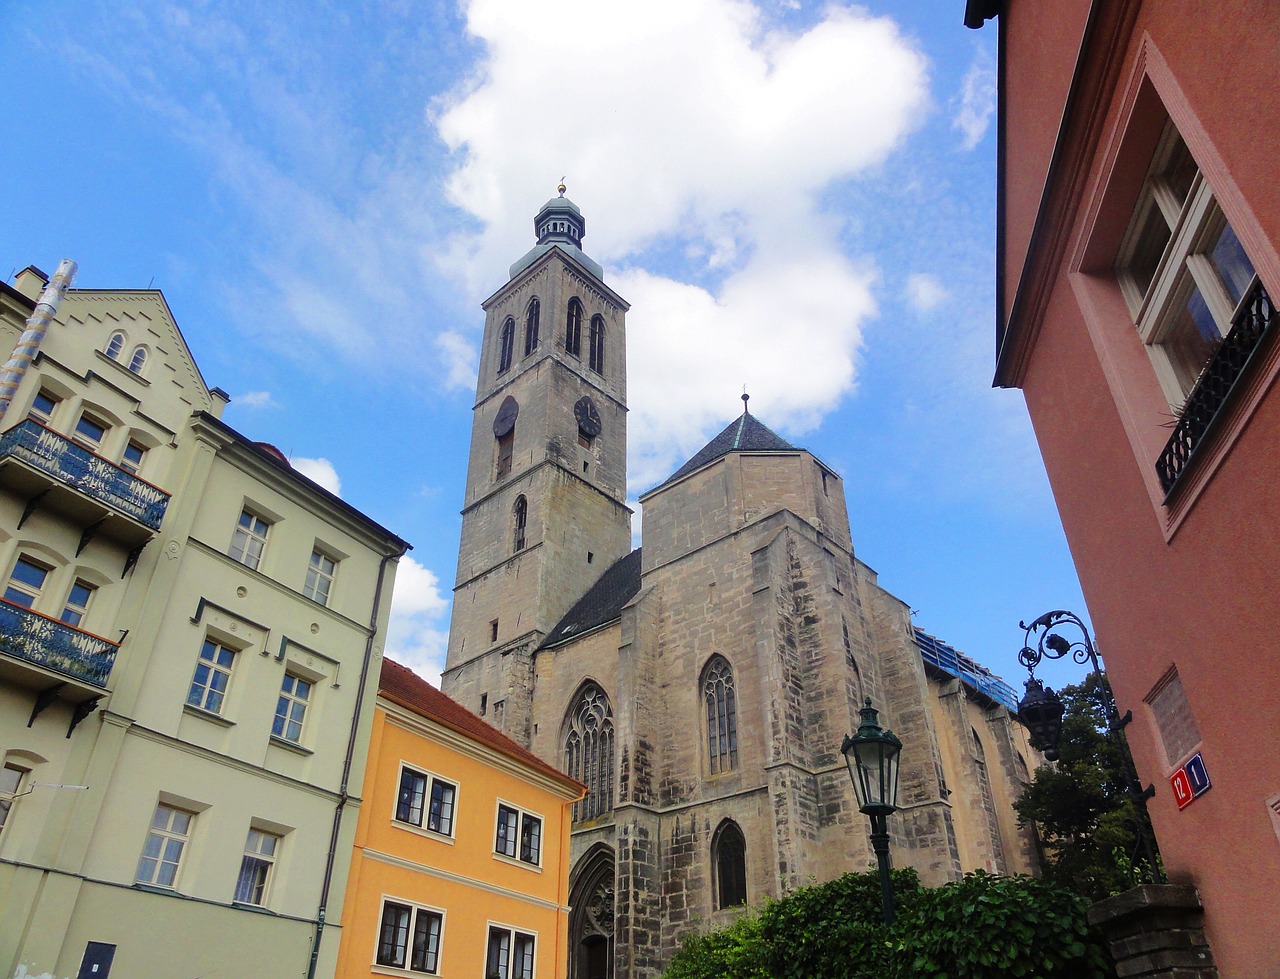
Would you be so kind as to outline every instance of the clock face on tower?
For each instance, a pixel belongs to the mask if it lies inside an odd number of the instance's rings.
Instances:
[[[590,396],[584,396],[575,403],[574,412],[581,433],[589,437],[594,437],[600,433],[602,427],[600,415],[594,402]]]
[[[519,410],[518,403],[514,397],[508,395],[501,404],[493,421],[493,430],[495,437],[501,438],[509,433],[513,429]]]

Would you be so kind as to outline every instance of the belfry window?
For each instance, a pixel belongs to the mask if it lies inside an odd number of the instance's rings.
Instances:
[[[517,552],[524,549],[526,541],[527,499],[523,494],[516,498],[514,509],[514,533],[513,550]]]
[[[529,303],[526,314],[524,353],[526,357],[537,349],[539,337],[540,302],[536,296]]]
[[[715,909],[719,910],[745,904],[747,899],[745,857],[745,839],[739,827],[732,820],[726,820],[718,829],[713,840],[712,855],[715,871]]]
[[[605,322],[600,315],[594,315],[590,321],[589,340],[589,368],[598,373],[603,374],[604,364]]]
[[[510,369],[512,361],[514,344],[515,322],[513,318],[508,317],[503,325],[500,336],[500,351],[498,373],[501,374]]]
[[[706,708],[709,770],[711,774],[720,774],[737,768],[736,710],[736,698],[732,668],[723,656],[717,655],[712,657],[705,670],[702,686],[703,697]]]
[[[566,352],[575,357],[581,357],[581,329],[583,313],[582,304],[574,297],[569,303],[566,323],[565,346]]]
[[[496,478],[503,478],[511,472],[514,441],[514,429],[497,439],[497,451]]]
[[[609,813],[613,807],[613,762],[614,728],[609,698],[596,683],[588,682],[583,687],[569,714],[564,748],[565,772],[588,787],[587,796],[573,806],[573,822],[590,820]]]

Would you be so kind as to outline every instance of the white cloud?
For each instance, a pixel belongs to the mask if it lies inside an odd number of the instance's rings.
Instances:
[[[928,312],[938,307],[948,296],[948,292],[936,276],[924,273],[916,273],[909,276],[907,280],[907,297],[912,308],[919,312]]]
[[[449,602],[441,593],[437,575],[407,555],[399,561],[392,603],[385,655],[413,670],[438,687],[447,649]]]
[[[445,383],[448,388],[467,390],[474,388],[478,364],[478,356],[475,346],[456,331],[447,331],[435,337],[435,344],[446,366],[446,374]]]
[[[996,75],[994,62],[988,48],[980,47],[963,79],[961,93],[951,101],[955,114],[951,127],[962,134],[962,148],[966,151],[973,150],[985,135],[996,107]]]
[[[295,457],[290,459],[290,463],[296,470],[315,482],[336,496],[341,496],[341,484],[340,479],[334,466],[329,460],[322,458]]]
[[[237,405],[250,408],[265,408],[278,406],[270,391],[253,391],[234,396],[231,402]]]

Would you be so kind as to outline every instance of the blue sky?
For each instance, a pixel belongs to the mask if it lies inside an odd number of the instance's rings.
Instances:
[[[81,288],[162,288],[208,382],[232,394],[224,419],[250,437],[278,445],[300,468],[415,545],[396,586],[390,651],[434,681],[442,662],[459,529],[482,299],[506,282],[506,267],[532,245],[532,217],[562,176],[588,221],[584,249],[604,265],[607,283],[629,300],[630,497],[665,478],[740,411],[744,384],[758,418],[844,476],[856,553],[915,611],[915,622],[1020,685],[1018,622],[1052,608],[1085,609],[1020,393],[992,389],[994,315],[994,25],[975,33],[962,28],[963,2],[839,4],[734,0],[474,0],[470,2],[146,0],[47,3],[18,0],[0,9],[0,73],[8,99],[7,218],[0,226],[0,275],[75,259]],[[1050,683],[1079,678],[1078,667],[1048,668]]]

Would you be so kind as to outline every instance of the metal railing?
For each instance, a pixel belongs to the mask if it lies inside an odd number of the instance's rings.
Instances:
[[[1230,331],[1206,366],[1189,395],[1173,432],[1156,464],[1157,473],[1166,496],[1171,492],[1209,430],[1212,423],[1260,344],[1277,320],[1277,311],[1261,282],[1256,279],[1248,297],[1239,309]]]
[[[916,628],[915,640],[924,661],[959,679],[968,686],[990,697],[1016,713],[1018,708],[1018,698],[1014,688],[967,656],[945,643]]]
[[[100,687],[105,687],[115,661],[119,645],[0,598],[0,651],[20,659],[90,683]]]
[[[158,530],[167,506],[169,494],[31,419],[27,419],[0,435],[0,458],[12,456],[56,477],[87,495],[107,504],[154,530]]]

